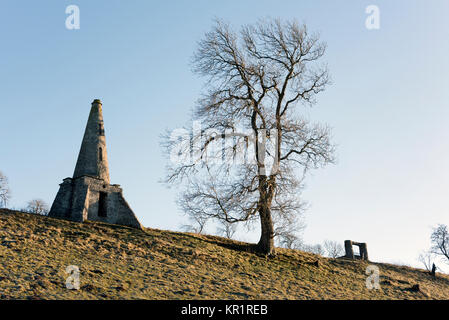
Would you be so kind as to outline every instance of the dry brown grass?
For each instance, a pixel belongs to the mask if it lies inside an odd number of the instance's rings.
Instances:
[[[129,228],[99,223],[77,223],[0,209],[0,299],[7,299],[449,299],[449,276],[439,274],[436,280],[422,270],[386,264],[376,264],[381,270],[381,290],[368,290],[365,285],[367,262],[324,258],[296,250],[278,249],[278,254],[273,260],[245,251],[247,244],[216,237],[151,229],[141,231]],[[66,270],[67,265],[78,265],[81,272],[81,290],[69,290],[65,288]],[[408,290],[415,284],[420,284],[421,292]],[[313,264],[319,259],[319,267]]]

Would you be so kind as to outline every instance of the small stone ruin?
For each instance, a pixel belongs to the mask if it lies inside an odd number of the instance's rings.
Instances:
[[[368,261],[367,243],[360,243],[353,241],[349,240],[345,240],[344,244],[345,246],[345,254],[344,258],[353,259],[365,260]],[[355,255],[354,253],[353,246],[358,246],[359,248],[359,255]]]

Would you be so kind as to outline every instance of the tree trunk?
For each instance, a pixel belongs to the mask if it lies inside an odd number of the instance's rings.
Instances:
[[[274,236],[274,229],[271,214],[271,210],[266,206],[260,209],[259,213],[261,225],[261,234],[260,239],[257,245],[258,251],[262,253],[270,256],[275,255]]]
[[[274,236],[274,228],[271,213],[271,203],[273,195],[273,188],[270,187],[270,182],[273,183],[273,181],[269,181],[265,175],[259,175],[259,190],[260,194],[259,205],[259,214],[261,225],[261,236],[257,246],[258,251],[266,255],[275,255]]]
[[[261,225],[261,236],[256,248],[259,252],[269,256],[275,255],[274,238],[274,228],[271,213],[271,203],[273,195],[273,186],[269,183],[274,183],[274,180],[268,180],[266,173],[265,162],[265,155],[266,151],[265,147],[266,143],[266,133],[265,129],[261,130],[261,134],[260,138],[255,121],[256,117],[256,113],[253,113],[252,123],[253,129],[256,135],[256,156],[257,160],[259,177],[258,176],[259,184],[258,188],[259,190],[259,214]]]

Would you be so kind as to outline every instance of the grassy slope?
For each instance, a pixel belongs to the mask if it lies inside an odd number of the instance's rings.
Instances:
[[[269,259],[244,251],[245,244],[217,237],[148,229],[141,231],[123,227],[97,223],[76,223],[16,212],[0,210],[0,299],[15,299],[428,299],[449,299],[449,276],[439,275],[435,281],[422,270],[377,263],[381,273],[381,290],[368,290],[365,286],[367,262],[323,258],[296,250],[279,249],[277,258]],[[81,290],[69,290],[65,288],[66,269],[67,265],[78,265],[81,272]],[[418,282],[422,292],[413,292],[407,289]],[[318,258],[319,267],[313,264]]]

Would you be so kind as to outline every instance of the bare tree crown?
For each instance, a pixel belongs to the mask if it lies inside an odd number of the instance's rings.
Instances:
[[[431,237],[432,246],[431,251],[434,254],[444,257],[446,260],[446,262],[449,262],[449,234],[448,227],[445,225],[439,224],[433,231]]]
[[[0,208],[5,207],[6,207],[9,201],[11,196],[11,192],[9,186],[8,180],[6,176],[0,171]]]
[[[32,199],[34,200],[30,200],[27,204],[27,211],[30,213],[41,215],[47,215],[49,211],[49,208],[47,204],[44,200],[40,199]]]

